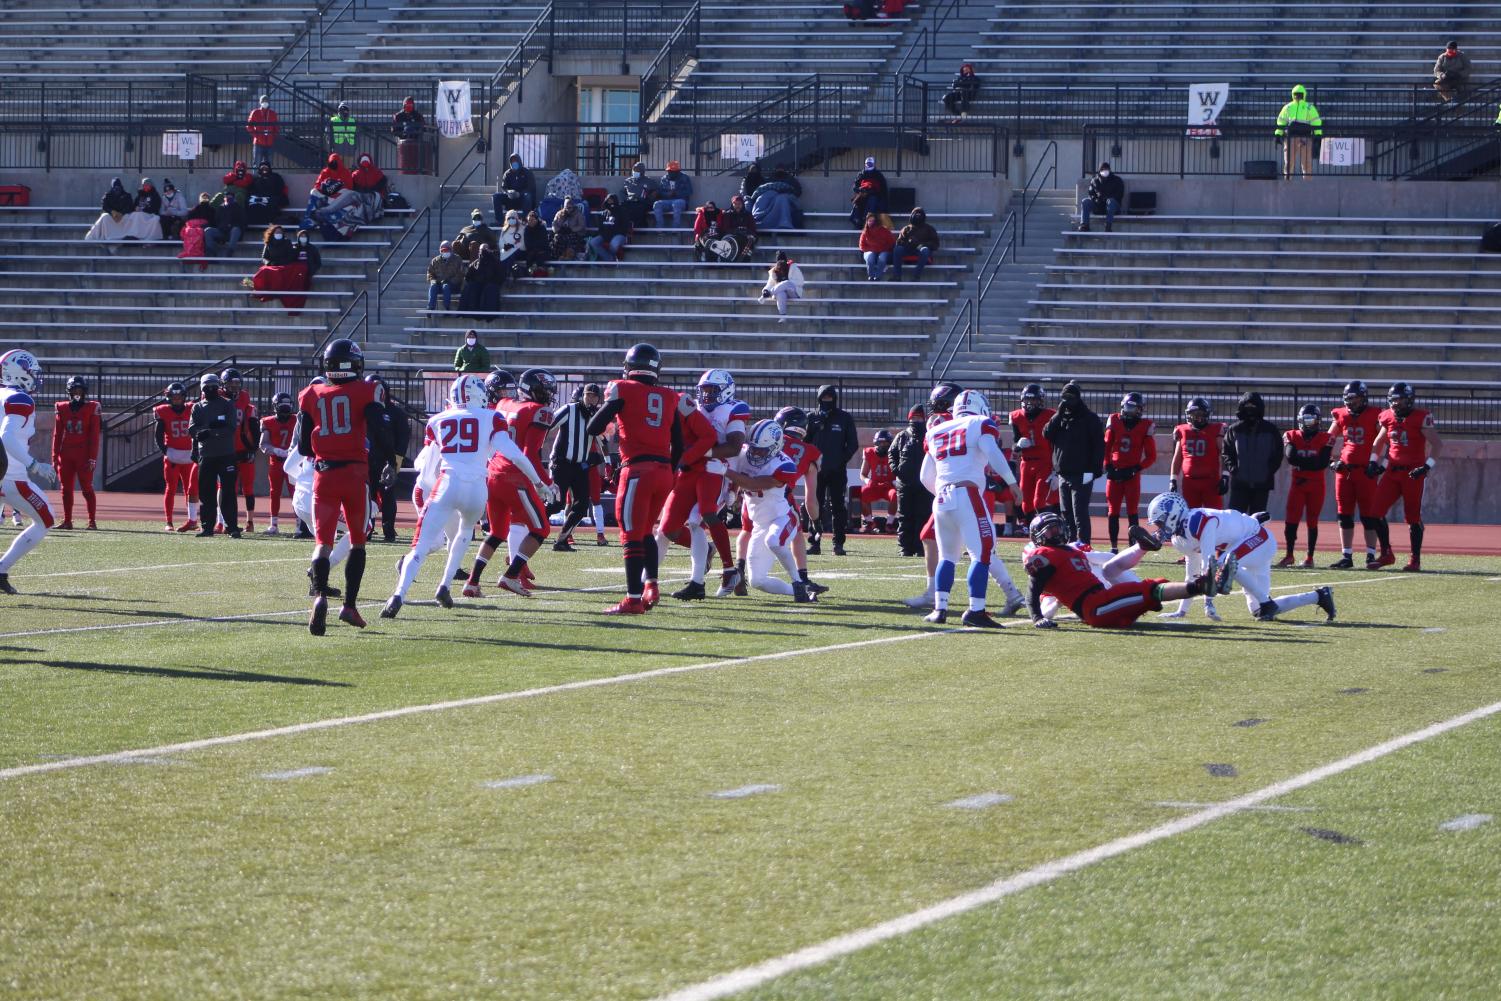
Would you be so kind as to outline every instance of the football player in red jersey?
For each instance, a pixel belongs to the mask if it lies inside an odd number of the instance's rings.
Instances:
[[[323,369],[328,383],[309,385],[299,397],[298,452],[314,460],[313,506],[316,547],[312,567],[313,586],[317,592],[308,626],[310,634],[322,635],[326,632],[327,597],[330,557],[342,512],[352,547],[345,565],[345,586],[339,620],[361,629],[366,625],[356,606],[366,561],[365,546],[370,515],[368,479],[369,436],[375,436],[377,446],[389,452],[388,431],[385,426],[381,384],[362,381],[364,354],[354,341],[342,338],[330,342],[323,353]],[[388,465],[382,473],[383,482],[393,482],[396,470]]]
[[[604,435],[612,424],[616,425],[622,463],[615,507],[624,549],[627,597],[605,612],[609,614],[643,614],[658,601],[658,555],[653,532],[672,488],[674,445],[681,447],[679,393],[657,385],[661,367],[661,353],[652,345],[643,343],[632,346],[625,356],[622,379],[609,382],[603,404],[586,429],[590,435]]]
[[[1139,392],[1127,392],[1121,401],[1119,411],[1110,415],[1106,420],[1104,445],[1108,534],[1112,553],[1117,553],[1119,548],[1120,516],[1124,508],[1129,528],[1138,525],[1142,474],[1155,462],[1157,455],[1152,420],[1144,418],[1144,399]]]
[[[99,452],[101,433],[101,411],[99,402],[88,399],[87,381],[75,375],[66,382],[67,399],[57,402],[52,441],[52,461],[61,483],[64,518],[60,528],[71,531],[75,480],[81,488],[88,514],[87,529],[96,530],[97,501],[93,480]]]
[[[163,457],[165,530],[174,532],[174,513],[176,493],[180,486],[184,494],[187,508],[187,519],[181,531],[197,531],[196,483],[192,478],[192,472],[196,468],[192,461],[192,440],[189,434],[190,411],[187,405],[186,386],[179,382],[173,382],[167,386],[164,393],[167,402],[154,406],[156,444]]]
[[[1376,509],[1385,524],[1385,517],[1399,498],[1403,501],[1405,519],[1409,528],[1411,552],[1409,562],[1400,569],[1409,572],[1421,572],[1421,552],[1424,530],[1421,514],[1421,505],[1425,481],[1442,452],[1443,444],[1432,416],[1428,411],[1415,408],[1415,392],[1409,383],[1397,382],[1391,386],[1388,395],[1389,407],[1379,415],[1380,430],[1373,445],[1374,455],[1369,472],[1379,476]],[[1391,555],[1388,538],[1383,538],[1382,567],[1394,561],[1386,558]]]
[[[540,476],[548,496],[540,494],[530,478],[508,458],[498,451],[491,460],[486,482],[489,494],[486,512],[491,531],[481,547],[463,594],[467,597],[482,597],[481,575],[504,537],[512,559],[496,585],[519,596],[531,597],[529,560],[552,531],[546,507],[556,498],[549,470],[541,455],[542,445],[553,422],[549,405],[557,394],[557,381],[551,373],[542,369],[527,369],[517,381],[518,397],[498,399],[494,408],[505,420],[512,438]]]
[[[1185,421],[1174,428],[1174,450],[1170,467],[1171,490],[1182,495],[1189,507],[1218,508],[1221,499],[1228,491],[1229,479],[1222,466],[1224,424],[1211,420],[1211,407],[1205,398],[1196,397],[1190,400],[1185,410]]]
[[[1353,547],[1355,517],[1358,510],[1366,541],[1368,565],[1383,566],[1395,561],[1387,546],[1383,544],[1383,554],[1379,557],[1377,547],[1383,527],[1382,515],[1376,511],[1376,479],[1368,473],[1374,443],[1379,429],[1379,410],[1368,406],[1368,389],[1364,382],[1355,380],[1346,384],[1343,393],[1344,406],[1333,408],[1329,432],[1331,439],[1342,438],[1341,448],[1331,467],[1335,470],[1336,508],[1341,538],[1342,558],[1330,566],[1333,570],[1354,568]]]
[[[861,503],[864,510],[864,531],[869,532],[886,533],[888,522],[895,523],[897,499],[894,474],[888,457],[892,440],[891,432],[883,428],[875,432],[872,446],[863,450],[860,472],[862,483],[860,494]],[[876,504],[885,502],[887,513],[883,516],[876,516],[875,511]]]
[[[284,492],[290,495],[288,479],[283,471],[295,428],[295,402],[289,393],[278,393],[273,397],[272,404],[273,414],[261,419],[260,450],[268,455],[268,467],[270,519],[264,534],[279,534],[278,518]]]
[[[1060,514],[1046,512],[1034,518],[1028,529],[1034,546],[1028,551],[1025,567],[1030,580],[1029,605],[1033,625],[1038,628],[1057,628],[1057,623],[1043,615],[1041,599],[1048,595],[1075,613],[1084,624],[1096,628],[1127,628],[1145,613],[1161,609],[1163,600],[1183,599],[1208,593],[1214,587],[1213,576],[1203,576],[1186,583],[1177,583],[1162,579],[1118,582],[1107,586],[1092,570],[1086,555],[1068,544],[1066,524]],[[1136,525],[1128,534],[1133,542],[1145,549],[1160,549],[1160,544],[1145,530]]]
[[[1029,519],[1053,505],[1049,483],[1052,473],[1052,449],[1042,432],[1055,413],[1054,409],[1046,407],[1041,384],[1032,383],[1025,386],[1021,398],[1021,407],[1010,412],[1009,418],[1014,441],[1013,456],[1018,462],[1020,503],[1023,516]]]
[[[256,409],[247,390],[243,388],[242,374],[233,367],[224,369],[220,376],[224,398],[233,404],[238,416],[238,430],[236,440],[237,483],[236,492],[243,497],[246,511],[245,531],[254,532],[255,496],[254,492],[256,468],[255,457],[258,448],[260,427]]]
[[[1332,457],[1331,435],[1321,429],[1322,415],[1316,404],[1306,404],[1299,410],[1296,428],[1284,433],[1284,454],[1293,472],[1286,505],[1284,532],[1286,552],[1278,567],[1294,567],[1299,521],[1306,520],[1308,528],[1307,555],[1301,566],[1312,569],[1319,531],[1319,518],[1326,499],[1326,476]]]

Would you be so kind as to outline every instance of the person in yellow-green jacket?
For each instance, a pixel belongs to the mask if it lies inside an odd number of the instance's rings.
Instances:
[[[1322,119],[1316,107],[1307,100],[1307,90],[1300,83],[1292,88],[1291,99],[1279,112],[1275,133],[1275,142],[1283,147],[1284,177],[1290,179],[1297,167],[1305,179],[1310,175],[1314,140],[1322,137]]]

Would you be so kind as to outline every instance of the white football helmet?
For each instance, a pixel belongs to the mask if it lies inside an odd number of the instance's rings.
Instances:
[[[1183,534],[1189,513],[1189,508],[1184,498],[1178,493],[1168,492],[1159,495],[1151,501],[1148,511],[1148,524],[1157,527],[1159,540],[1166,542],[1174,536]]]
[[[17,389],[28,394],[35,394],[43,387],[43,372],[39,360],[28,351],[21,349],[12,349],[0,355],[0,386]]]
[[[748,437],[745,448],[748,462],[753,466],[759,467],[765,465],[781,452],[784,439],[784,430],[775,420],[763,419],[755,424]]]
[[[706,407],[712,407],[734,399],[735,384],[732,375],[727,370],[715,368],[705,371],[698,381],[697,386],[698,403]]]
[[[459,375],[451,385],[449,396],[451,404],[458,408],[476,410],[485,409],[488,405],[488,399],[483,378],[474,374]]]
[[[962,392],[956,397],[953,407],[953,413],[955,417],[965,415],[989,417],[991,412],[987,399],[981,392],[974,390],[967,390]]]

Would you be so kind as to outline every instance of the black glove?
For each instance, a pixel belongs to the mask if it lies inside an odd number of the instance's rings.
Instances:
[[[1121,468],[1117,470],[1117,479],[1124,481],[1130,480],[1140,472],[1141,467],[1137,465]]]
[[[1367,475],[1372,478],[1379,478],[1383,472],[1383,468],[1376,460],[1372,460],[1367,463],[1366,470]]]
[[[1279,146],[1283,145],[1284,141],[1284,137],[1281,135],[1276,135],[1275,138],[1275,145]]]
[[[1431,469],[1428,465],[1424,464],[1415,467],[1407,472],[1410,478],[1416,480],[1421,480],[1427,476]]]
[[[1348,463],[1347,463],[1342,460],[1336,460],[1330,464],[1330,468],[1334,469],[1337,472],[1347,472],[1351,468]]]
[[[1170,492],[1175,493],[1181,493],[1180,484],[1179,480],[1170,478]]]
[[[1220,496],[1224,496],[1229,492],[1230,484],[1230,478],[1229,474],[1222,474],[1219,480],[1217,491]]]

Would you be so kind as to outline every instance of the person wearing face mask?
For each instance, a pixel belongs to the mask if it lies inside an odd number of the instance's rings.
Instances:
[[[249,190],[254,180],[254,176],[250,171],[244,160],[237,160],[231,169],[222,176],[223,192],[234,196],[237,202],[243,207],[248,197]]]
[[[667,163],[666,171],[657,183],[657,199],[653,207],[653,212],[658,229],[667,229],[667,213],[672,212],[672,228],[680,228],[683,214],[693,195],[693,186],[690,178],[682,172],[679,161],[673,159]]]
[[[269,95],[262,94],[259,99],[258,106],[250,112],[247,122],[247,130],[251,137],[253,149],[253,162],[270,164],[273,147],[279,133],[278,116],[276,111],[271,108]]]
[[[499,233],[498,254],[503,275],[507,279],[520,277],[526,272],[525,243],[521,214],[515,210],[510,210],[506,214],[503,227]]]
[[[621,194],[621,213],[634,229],[645,227],[647,219],[658,196],[658,183],[647,176],[645,165],[639,161],[633,167],[623,184]]]
[[[1078,227],[1079,232],[1089,232],[1091,213],[1104,213],[1106,233],[1112,231],[1114,219],[1125,197],[1125,187],[1123,179],[1112,171],[1110,163],[1102,162],[1096,174],[1090,179],[1085,196],[1079,204],[1081,222]]]
[[[351,176],[353,190],[363,193],[377,193],[384,198],[389,186],[386,176],[374,162],[369,153],[359,154],[357,166]]]
[[[263,239],[262,265],[251,278],[242,280],[242,284],[256,292],[259,300],[264,302],[277,297],[287,310],[299,310],[306,305],[306,296],[298,293],[306,293],[310,286],[311,276],[305,262],[299,260],[299,248],[282,226],[274,224],[266,229]]]
[[[838,389],[833,385],[823,385],[818,390],[818,410],[810,416],[807,440],[820,450],[823,460],[817,482],[818,506],[822,515],[820,522],[813,525],[808,550],[813,555],[819,554],[823,522],[831,522],[834,555],[845,555],[844,546],[848,525],[848,463],[859,451],[858,429],[852,416],[838,406]]]
[[[436,311],[438,296],[442,294],[444,310],[452,310],[452,295],[462,289],[466,264],[453,251],[450,241],[443,241],[440,245],[438,254],[432,258],[428,266],[427,275],[429,285],[427,311]],[[458,368],[458,359],[455,367],[459,371],[488,371],[488,360],[477,369]]]
[[[573,261],[579,259],[585,251],[586,245],[587,220],[581,206],[582,199],[570,195],[564,197],[561,206],[554,216],[552,222],[551,248],[554,260]]]
[[[1120,402],[1120,409],[1107,418],[1105,430],[1105,463],[1107,518],[1111,552],[1117,554],[1119,547],[1120,516],[1124,508],[1130,527],[1138,526],[1142,473],[1154,463],[1157,455],[1152,421],[1144,417],[1144,400],[1139,392],[1127,392]]]
[[[1094,481],[1101,475],[1104,452],[1104,430],[1102,420],[1083,402],[1080,384],[1071,381],[1063,387],[1057,412],[1044,428],[1043,436],[1051,444],[1063,515],[1068,527],[1069,540],[1089,544],[1092,534],[1090,511]]]
[[[615,194],[606,196],[599,214],[598,234],[588,239],[587,246],[597,260],[609,260],[618,262],[623,260],[623,251],[630,239],[632,226]]]
[[[978,96],[980,81],[971,63],[965,62],[952,82],[949,90],[942,98],[944,105],[952,117],[950,124],[957,124]]]
[[[153,215],[159,215],[161,210],[161,197],[150,178],[142,178],[135,199],[134,208],[135,212]]]
[[[462,228],[452,241],[453,249],[458,256],[467,262],[472,262],[478,258],[481,248],[488,247],[492,250],[498,248],[498,236],[495,230],[484,223],[482,211],[477,208],[472,211],[470,224]]]
[[[240,538],[236,493],[238,476],[237,455],[238,412],[233,402],[223,397],[221,377],[207,372],[200,380],[201,399],[192,406],[188,431],[193,443],[193,457],[198,466],[198,479],[202,529],[196,535],[201,538],[213,537],[216,520],[222,519],[230,538]]]
[[[550,237],[538,213],[534,210],[527,212],[523,229],[523,252],[525,273],[532,277],[547,277],[549,273],[547,266],[551,259]]]
[[[864,169],[856,176],[852,185],[852,191],[850,221],[855,228],[862,229],[867,216],[873,214],[879,216],[886,212],[889,196],[889,186],[883,173],[877,169],[875,157],[867,157],[864,162]]]
[[[909,222],[897,235],[891,263],[891,281],[900,281],[904,264],[910,257],[915,265],[913,280],[920,281],[924,270],[932,261],[940,246],[940,238],[935,228],[928,222],[925,210],[919,206],[913,209]]]
[[[259,450],[268,456],[268,468],[270,519],[262,534],[279,535],[278,521],[283,495],[290,497],[289,480],[283,470],[296,426],[294,401],[289,393],[277,393],[272,399],[272,413],[260,420]]]
[[[258,166],[249,189],[246,205],[246,223],[255,226],[265,226],[278,218],[290,202],[289,191],[284,178],[272,169],[269,162],[262,162]]]
[[[1469,83],[1471,71],[1471,63],[1469,57],[1459,50],[1459,43],[1455,40],[1449,40],[1445,49],[1437,58],[1433,68],[1434,88],[1445,102],[1451,101],[1457,96],[1462,96]]]
[[[535,176],[525,167],[519,154],[513,152],[508,161],[508,167],[500,181],[500,190],[492,194],[493,215],[497,225],[501,224],[507,211],[514,210],[525,213],[537,207],[537,188]]]
[[[160,219],[164,239],[177,239],[189,213],[189,206],[185,197],[176,187],[170,178],[165,178],[161,190],[161,200]]]
[[[297,230],[295,238],[296,262],[301,263],[306,269],[309,282],[321,269],[321,253],[311,240],[312,235],[310,231],[306,229]]]
[[[479,341],[476,329],[471,329],[465,332],[464,344],[456,351],[454,362],[454,370],[459,373],[490,373],[490,353]]]
[[[1237,419],[1227,427],[1224,442],[1225,461],[1230,473],[1228,508],[1247,514],[1254,514],[1265,511],[1276,473],[1280,469],[1284,456],[1281,431],[1276,425],[1265,419],[1265,406],[1260,393],[1248,392],[1241,397],[1237,406]]]
[[[392,131],[398,138],[397,142],[398,166],[401,172],[406,174],[421,173],[425,171],[427,147],[424,142],[425,118],[416,108],[414,97],[408,96],[403,101],[402,110],[392,116]]]
[[[931,516],[933,496],[922,483],[920,475],[923,462],[927,412],[919,403],[910,408],[907,417],[907,425],[895,435],[889,451],[890,463],[894,478],[898,501],[898,542],[901,555],[908,557],[924,556],[924,548],[920,538],[921,530]]]
[[[289,264],[296,258],[296,252],[291,242],[286,237],[283,227],[279,225],[271,225],[264,231],[262,259],[263,264],[276,266]]]
[[[599,386],[591,383],[575,390],[571,402],[553,417],[553,427],[557,428],[549,456],[549,466],[559,497],[556,505],[562,510],[566,498],[566,516],[552,549],[567,552],[575,551],[570,538],[573,532],[589,513],[591,494],[590,467],[603,461],[595,439],[587,433],[588,422],[597,410],[600,402]]]

